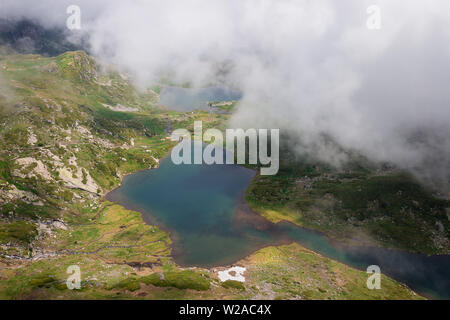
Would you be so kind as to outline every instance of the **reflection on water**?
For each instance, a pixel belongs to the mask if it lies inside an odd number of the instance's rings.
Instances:
[[[254,171],[235,165],[174,165],[169,157],[162,160],[158,169],[142,171],[125,177],[123,185],[106,196],[108,200],[115,201],[130,209],[142,212],[145,222],[158,225],[171,233],[171,237],[174,241],[173,254],[175,261],[181,265],[209,267],[234,263],[260,248],[267,245],[288,243],[294,241],[314,251],[357,268],[364,269],[373,264],[380,266],[382,272],[406,284],[416,291],[438,298],[450,298],[450,256],[428,256],[378,248],[344,246],[331,241],[322,234],[285,222],[273,224],[251,211],[243,200],[243,193],[255,174]]]
[[[159,104],[167,107],[170,109],[180,111],[192,111],[195,109],[208,110],[208,106],[207,103],[213,101],[228,101],[241,99],[242,95],[239,91],[226,87],[220,86],[196,89],[166,86],[161,90]]]

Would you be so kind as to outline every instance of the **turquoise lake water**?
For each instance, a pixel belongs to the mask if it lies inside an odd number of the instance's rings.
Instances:
[[[105,199],[117,202],[127,208],[141,212],[145,221],[150,224],[155,224],[169,232],[174,242],[173,249],[174,260],[181,265],[209,267],[232,264],[264,246],[287,243],[294,241],[316,252],[354,267],[364,270],[370,265],[378,265],[383,273],[430,297],[450,299],[450,256],[429,256],[379,248],[357,247],[345,246],[330,240],[322,234],[285,222],[273,224],[250,210],[243,200],[243,194],[256,172],[237,165],[174,165],[169,156],[162,160],[158,169],[145,170],[125,177],[121,187],[109,193]]]
[[[163,105],[173,110],[182,111],[192,111],[195,109],[210,110],[206,102],[219,101],[225,101],[238,100],[242,98],[242,93],[237,90],[222,86],[218,86],[202,88],[186,88],[166,86],[161,90],[159,104]]]

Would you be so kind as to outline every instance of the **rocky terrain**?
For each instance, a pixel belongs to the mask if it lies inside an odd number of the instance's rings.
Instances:
[[[371,163],[366,159],[356,161],[339,170],[334,169],[324,164],[306,159],[291,159],[285,150],[279,173],[275,176],[257,176],[246,192],[246,199],[254,210],[272,222],[286,221],[325,233],[332,238],[354,245],[378,246],[428,254],[450,254],[450,200],[440,197],[436,193],[420,184],[411,174],[392,167],[385,167]]]

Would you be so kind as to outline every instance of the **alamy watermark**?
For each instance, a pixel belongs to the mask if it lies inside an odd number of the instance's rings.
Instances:
[[[261,175],[276,175],[279,169],[279,129],[248,129],[244,131],[243,129],[226,129],[225,133],[226,140],[224,149],[224,140],[223,133],[217,129],[207,129],[203,134],[202,121],[194,121],[194,134],[192,140],[190,131],[186,129],[178,129],[173,132],[171,136],[172,140],[182,141],[172,149],[171,156],[173,164],[225,164],[235,164],[235,149],[237,156],[236,164],[260,164],[267,167],[261,167],[260,171]],[[205,148],[203,142],[211,142]],[[245,162],[248,154],[248,163]],[[270,149],[267,147],[270,143]]]
[[[71,5],[67,7],[66,12],[66,13],[70,15],[67,19],[66,21],[66,25],[69,30],[80,30],[81,28],[81,10],[79,6],[77,5]]]
[[[81,30],[81,10],[80,6],[72,4],[66,8],[66,12],[69,16],[66,21],[66,25],[69,30]],[[381,8],[377,5],[370,5],[366,10],[368,17],[366,21],[366,25],[369,30],[381,30]]]
[[[366,11],[369,16],[366,22],[366,25],[369,30],[380,30],[381,28],[381,8],[377,5],[372,5],[368,7]]]
[[[369,290],[374,290],[374,289],[378,290],[381,289],[381,270],[379,266],[377,265],[369,265],[367,269],[367,273],[370,274],[366,282],[366,285]]]

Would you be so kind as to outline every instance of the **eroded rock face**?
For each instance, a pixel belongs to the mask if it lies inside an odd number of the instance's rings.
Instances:
[[[52,226],[58,229],[67,230],[67,228],[65,224],[63,222],[59,221],[53,221]]]
[[[79,189],[87,191],[93,193],[97,193],[99,187],[89,174],[89,172],[85,171],[86,176],[84,180],[82,169],[78,168],[77,172],[75,172],[76,178],[70,170],[64,167],[58,169],[59,174],[59,178],[64,181],[67,187],[75,189]]]
[[[13,175],[23,178],[32,178],[38,175],[42,178],[46,180],[51,180],[52,177],[47,168],[45,164],[40,160],[35,159],[31,157],[27,157],[25,158],[21,158],[16,160],[16,164],[21,168],[14,170]],[[33,167],[29,172],[22,172],[35,163],[34,169]]]

